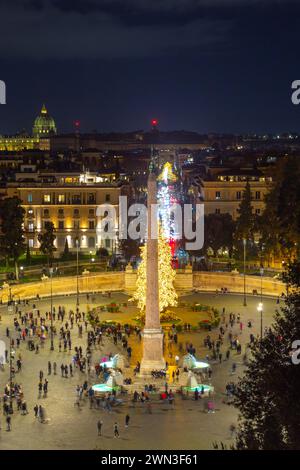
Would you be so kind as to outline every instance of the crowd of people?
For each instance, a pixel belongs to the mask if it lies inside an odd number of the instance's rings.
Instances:
[[[81,385],[77,385],[75,405],[80,409],[85,401],[89,404],[91,409],[99,409],[111,412],[113,407],[122,403],[114,391],[101,396],[95,394],[90,384],[108,379],[109,371],[101,365],[100,354],[106,347],[122,352],[136,374],[140,371],[140,362],[133,369],[132,362],[132,344],[141,342],[141,328],[137,326],[114,324],[99,324],[78,309],[68,311],[64,305],[53,306],[52,313],[48,310],[44,312],[39,306],[40,300],[30,302],[17,303],[12,319],[12,326],[7,326],[5,331],[10,347],[5,352],[5,362],[11,362],[11,380],[5,387],[2,397],[3,409],[8,431],[12,430],[12,404],[15,412],[25,416],[33,409],[34,415],[41,423],[47,423],[45,401],[41,405],[40,400],[47,400],[49,392],[49,381],[73,378]],[[205,336],[202,346],[207,350],[206,358],[209,364],[220,364],[231,359],[233,355],[237,357],[244,354],[243,359],[247,358],[248,344],[242,348],[241,337],[249,329],[249,344],[257,340],[251,330],[253,325],[242,322],[239,314],[226,313],[224,307],[219,327]],[[147,384],[142,392],[134,391],[132,397],[133,402],[146,403],[150,413],[152,396],[159,391],[158,382],[170,380],[175,386],[179,379],[181,372],[179,365],[179,351],[189,353],[194,356],[203,354],[203,350],[198,349],[190,340],[184,346],[179,340],[179,335],[173,327],[165,335],[165,353],[169,359],[166,363],[166,369],[152,371],[153,383]],[[50,348],[51,340],[54,340],[55,360],[49,358],[39,373],[37,387],[37,403],[30,409],[25,399],[22,385],[15,382],[15,377],[23,371],[22,347],[38,355],[46,346]],[[167,388],[159,398],[173,404],[177,393]],[[223,392],[229,397],[234,394],[234,382],[230,381]],[[193,397],[196,402],[204,395],[204,388],[194,391]],[[231,365],[229,373],[233,376],[236,372],[237,364],[235,359]],[[204,378],[211,381],[213,368],[209,367]],[[183,333],[191,334],[191,324],[185,323]],[[125,377],[124,384],[131,385],[134,377]],[[169,361],[173,365],[171,373],[167,375],[167,369]],[[108,351],[108,359],[112,359],[112,352]],[[103,421],[99,429],[102,434]]]

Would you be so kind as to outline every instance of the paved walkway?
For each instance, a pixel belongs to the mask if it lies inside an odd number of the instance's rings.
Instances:
[[[58,352],[58,340],[55,338],[55,351],[51,352],[48,341],[38,355],[29,351],[21,345],[20,350],[24,364],[21,372],[16,375],[16,381],[22,384],[29,411],[28,416],[22,416],[16,411],[12,418],[12,432],[5,432],[5,419],[1,413],[0,449],[170,449],[211,449],[213,441],[222,441],[229,446],[231,442],[229,426],[237,421],[237,411],[224,403],[224,386],[229,381],[236,381],[243,368],[240,357],[232,356],[229,361],[224,361],[220,364],[212,364],[213,373],[212,382],[216,390],[216,414],[203,413],[203,401],[184,400],[176,398],[174,406],[153,401],[151,412],[142,403],[134,404],[128,400],[121,406],[113,409],[111,413],[100,410],[90,409],[87,400],[83,401],[81,411],[74,406],[76,385],[82,383],[87,375],[76,370],[74,377],[66,379],[60,376],[60,363],[71,363],[72,352]],[[240,313],[242,321],[246,324],[248,318],[254,322],[251,331],[255,334],[259,332],[260,322],[256,308],[258,299],[250,298],[247,307],[242,307],[242,296],[226,295],[196,294],[191,296],[187,296],[185,300],[200,302],[226,308],[226,312]],[[41,369],[47,377],[47,360],[56,361],[58,366],[58,376],[49,375],[49,392],[47,398],[37,399],[38,374]],[[181,343],[192,342],[196,348],[198,358],[204,358],[208,351],[203,346],[204,332],[199,333],[192,332],[178,335]],[[7,307],[1,307],[0,339],[5,339],[5,330],[8,325],[12,329],[13,315],[7,313]],[[106,337],[104,346],[93,353],[93,362],[105,353],[121,351]],[[273,299],[265,299],[264,324],[269,325],[277,305]],[[49,424],[41,424],[34,417],[33,408],[36,403],[44,405]],[[65,305],[67,313],[70,307],[75,311],[75,300],[73,296],[63,299],[55,299],[54,306]],[[122,294],[115,294],[111,300],[98,296],[94,300],[96,305],[114,300],[118,301],[125,298]],[[85,349],[87,337],[79,338],[75,328],[72,347],[82,345]],[[5,371],[0,373],[0,394],[8,380],[7,365]],[[113,439],[113,425],[116,420],[120,425],[120,439]],[[103,421],[103,436],[98,438],[96,422],[100,417]],[[246,328],[240,336],[243,346],[249,339],[250,329]],[[41,301],[40,306],[41,311],[49,310],[49,301]],[[233,360],[237,363],[237,374],[232,376],[230,372]],[[127,412],[131,417],[130,427],[125,429],[124,425]],[[134,348],[136,343],[132,337],[132,345]],[[234,333],[240,332],[237,325]],[[216,336],[218,332],[214,332],[211,336]]]

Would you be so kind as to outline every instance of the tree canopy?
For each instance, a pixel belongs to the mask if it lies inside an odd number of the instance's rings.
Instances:
[[[300,293],[299,289],[300,281],[300,262],[295,262],[287,271],[285,279],[292,289],[286,300],[284,307],[276,313],[274,323],[265,336],[254,344],[251,348],[252,356],[243,377],[239,382],[235,394],[235,405],[240,410],[239,427],[236,445],[238,449],[260,450],[285,449],[300,449],[300,403],[299,399],[300,381],[300,365],[294,364],[291,357],[293,342],[300,339]]]
[[[24,232],[23,227],[25,210],[22,208],[20,199],[16,197],[1,199],[0,206],[1,232],[0,239],[0,251],[3,257],[8,260],[13,259],[16,271],[16,277],[18,280],[18,271],[17,262],[19,257],[25,252],[26,248],[24,237]]]
[[[54,246],[54,242],[56,238],[55,232],[54,225],[52,222],[48,222],[45,227],[44,231],[38,234],[38,240],[40,244],[40,248],[41,252],[45,254],[47,256],[48,264],[49,265],[51,264],[53,257],[54,251],[56,251],[56,247]]]
[[[287,157],[280,160],[275,168],[272,186],[265,198],[265,208],[259,222],[262,241],[264,243],[266,252],[274,254],[276,256],[282,256],[290,259],[299,256],[300,244],[300,161],[298,157]]]

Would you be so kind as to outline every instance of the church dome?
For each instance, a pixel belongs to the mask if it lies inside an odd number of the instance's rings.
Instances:
[[[33,131],[33,135],[36,137],[47,137],[53,134],[56,134],[57,131],[55,121],[49,114],[44,104],[43,106],[40,113],[36,118],[34,122]]]

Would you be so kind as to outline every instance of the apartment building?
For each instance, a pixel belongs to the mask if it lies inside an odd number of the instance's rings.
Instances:
[[[269,189],[272,180],[271,176],[267,176],[256,170],[231,170],[229,169],[218,174],[211,179],[202,180],[202,193],[204,201],[204,206],[205,214],[209,214],[214,213],[218,214],[229,213],[235,221],[238,216],[238,209],[240,205],[247,180],[249,181],[252,199],[253,212],[258,215],[262,214],[264,207],[264,198]]]
[[[89,175],[85,178],[78,174],[57,174],[48,175],[46,179],[41,175],[36,179],[32,178],[31,182],[22,181],[22,182],[7,183],[7,196],[17,196],[21,199],[25,212],[24,226],[26,239],[32,251],[39,251],[38,234],[44,230],[49,222],[54,223],[56,238],[55,243],[57,250],[57,255],[63,251],[67,240],[70,251],[76,250],[77,239],[81,251],[94,253],[98,248],[103,247],[110,252],[115,252],[118,247],[118,218],[119,198],[122,188],[121,183],[108,183],[100,182],[96,175]],[[109,229],[112,227],[106,227],[100,222],[107,214],[106,208],[113,208],[115,213],[112,223],[115,239],[111,238],[105,228]],[[96,208],[105,205],[101,215]]]

